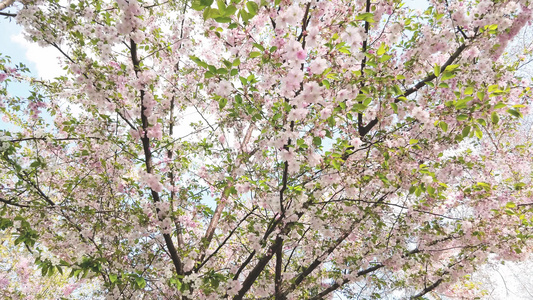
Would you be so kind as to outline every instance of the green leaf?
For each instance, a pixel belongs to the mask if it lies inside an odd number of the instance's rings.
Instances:
[[[442,75],[441,80],[443,81],[451,79],[457,76],[455,74],[451,72],[445,71]]]
[[[439,121],[439,127],[445,132],[447,132],[448,128],[448,124],[445,122],[441,121],[440,123]]]
[[[252,58],[258,57],[262,55],[262,53],[260,52],[250,52],[250,53],[249,57]]]
[[[218,17],[213,19],[215,20],[215,21],[219,23],[229,23],[231,22],[231,18],[229,17]]]
[[[146,283],[145,279],[141,277],[137,277],[136,279],[135,277],[135,281],[137,285],[140,289],[144,289],[146,287]]]
[[[381,43],[381,44],[378,50],[377,51],[377,55],[380,56],[386,53],[388,47],[387,47],[385,43]]]
[[[459,115],[455,118],[459,121],[463,121],[468,119],[469,117],[469,116],[465,114],[461,114]]]
[[[525,185],[526,187],[526,184],[522,182],[518,182],[520,183],[516,183],[514,186],[515,190],[521,190]]]
[[[481,91],[480,92],[476,92],[478,93],[476,94],[478,98],[478,99],[482,101],[484,99],[485,95],[485,93]]]
[[[390,103],[391,107],[395,113],[398,113],[398,105],[396,103],[392,102]]]
[[[197,57],[193,56],[191,56],[190,59],[198,65],[202,67],[207,68],[208,66],[208,64],[204,62]]]
[[[204,6],[208,6],[208,7],[212,5],[214,1],[215,0],[200,0],[200,4]]]
[[[491,120],[493,124],[498,124],[499,120],[499,117],[497,113],[496,112],[492,112],[491,116]]]
[[[434,73],[434,74],[437,78],[440,74],[441,69],[440,66],[436,65],[435,65],[433,69]]]
[[[445,71],[448,72],[452,72],[456,70],[459,66],[460,65],[455,64],[454,65],[450,65],[445,68]]]
[[[313,136],[313,144],[316,146],[320,146],[322,143],[322,139],[319,137],[315,136],[314,138]]]
[[[508,109],[507,112],[513,116],[518,118],[522,118],[522,114],[518,111],[514,109]]]
[[[233,61],[232,65],[235,66],[239,66],[241,62],[239,58],[237,58]]]
[[[232,69],[230,75],[233,76],[237,75],[238,73],[238,69]]]
[[[200,0],[193,0],[191,4],[191,8],[197,11],[201,11],[207,6],[203,5],[202,6],[202,1]]]
[[[474,90],[474,88],[469,86],[469,87],[466,88],[464,92],[465,95],[469,95],[473,94]]]
[[[483,135],[482,131],[480,129],[476,129],[475,132],[476,137],[479,139],[481,139]]]
[[[373,20],[374,14],[369,12],[370,13],[364,13],[357,15],[355,19],[358,20],[364,20],[366,22],[371,23],[375,23],[374,18]]]
[[[259,6],[256,5],[258,4],[253,1],[249,1],[247,2],[246,3],[246,8],[247,8],[249,13],[253,16],[255,16],[256,15],[258,10],[259,10]]]
[[[465,126],[462,131],[462,135],[463,137],[467,137],[469,135],[471,128],[471,126]]]
[[[379,60],[379,62],[383,63],[384,62],[385,62],[391,59],[393,57],[390,55],[383,55]]]
[[[333,159],[331,162],[332,166],[337,170],[340,171],[340,167],[341,165],[339,159]]]
[[[257,13],[258,9],[259,9],[257,4],[256,3],[252,1],[248,1],[246,4],[248,11],[252,16],[255,16]]]
[[[250,18],[254,16],[252,15],[245,10],[243,9],[242,8],[239,12],[240,15],[244,23],[247,23]]]
[[[203,11],[203,19],[204,21],[210,18],[211,9],[212,8],[208,7]]]
[[[501,102],[497,103],[494,107],[494,109],[496,109],[505,108],[507,105]]]
[[[228,5],[224,11],[223,16],[228,17],[234,15],[237,10],[237,9],[234,5],[230,5],[229,7]],[[236,28],[236,26],[238,25],[234,24]],[[231,27],[230,29],[232,29]]]
[[[45,277],[48,272],[48,265],[44,265],[42,269],[41,268],[41,273],[42,277]]]
[[[483,182],[477,182],[477,186],[478,185],[486,189],[490,189],[491,185],[490,187],[490,184]]]
[[[224,75],[228,73],[228,70],[224,68],[220,68],[216,70],[216,73],[222,75]]]
[[[260,44],[256,43],[252,43],[253,46],[258,49],[262,52],[266,51],[265,50],[264,46],[263,46]]]
[[[228,101],[226,98],[221,98],[219,101],[219,108],[222,109],[225,107]]]
[[[117,275],[113,274],[111,274],[110,273],[109,278],[112,284],[113,283],[117,281]]]
[[[409,189],[409,194],[413,194],[415,192],[416,188],[416,186],[411,186]]]
[[[225,1],[223,0],[217,0],[217,6],[219,10],[223,15],[225,14],[226,6]]]

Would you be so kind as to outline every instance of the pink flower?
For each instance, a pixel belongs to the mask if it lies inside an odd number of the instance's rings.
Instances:
[[[304,59],[308,56],[307,55],[306,51],[302,49],[302,50],[297,51],[296,54],[296,58],[299,60],[306,60]]]
[[[304,119],[307,115],[308,111],[306,108],[297,108],[291,110],[288,115],[288,120],[291,121],[296,121]]]
[[[4,289],[8,287],[9,283],[9,279],[7,278],[4,278],[0,279],[0,289]]]
[[[352,138],[351,143],[354,147],[354,149],[359,149],[359,148],[363,143],[360,138],[357,138],[357,137],[353,139]]]
[[[318,27],[314,26],[307,30],[306,45],[309,47],[316,47],[318,43],[317,44],[317,39],[319,34],[319,30]]]
[[[351,26],[346,29],[344,33],[341,34],[341,39],[347,43],[345,44],[351,45],[351,47],[353,47],[358,43],[359,43],[364,40],[364,39],[366,35],[363,28],[359,27],[353,27]]]
[[[294,162],[296,158],[296,154],[292,151],[289,151],[285,149],[282,149],[280,153],[281,159],[290,163]]]
[[[319,101],[321,97],[322,89],[317,83],[313,81],[314,82],[309,82],[304,84],[302,96],[302,98],[305,102],[310,103],[315,103]]]
[[[162,138],[162,128],[160,123],[156,123],[155,125],[147,129],[147,137],[149,138],[153,138],[159,140]]]
[[[294,68],[288,73],[284,80],[284,83],[287,90],[294,90],[299,88],[304,76],[303,72],[297,68]]]
[[[313,74],[318,74],[316,75],[322,74],[327,67],[328,67],[327,62],[326,60],[321,58],[316,58],[310,65],[310,72]]]
[[[144,173],[144,175],[142,175],[142,181],[148,185],[153,191],[158,192],[162,192],[164,186],[160,183],[161,177],[160,175],[156,174]]]
[[[239,183],[241,184],[237,184],[236,187],[237,191],[241,194],[246,193],[250,191],[250,184],[248,183]]]
[[[231,93],[233,87],[232,86],[230,82],[225,80],[222,80],[218,85],[217,92],[216,92],[219,96],[224,97],[228,97]]]
[[[8,76],[6,73],[0,73],[0,82],[3,82]]]

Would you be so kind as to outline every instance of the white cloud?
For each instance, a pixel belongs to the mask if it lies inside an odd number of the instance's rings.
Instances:
[[[52,47],[42,47],[35,43],[30,42],[24,38],[23,34],[19,32],[19,34],[11,36],[11,41],[18,44],[27,50],[25,54],[28,60],[36,65],[37,77],[47,80],[52,79],[58,76],[64,75],[65,71],[61,68],[60,61],[60,54],[58,50]]]

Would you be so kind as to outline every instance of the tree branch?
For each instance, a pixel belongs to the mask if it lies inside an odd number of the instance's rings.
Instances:
[[[340,283],[335,283],[317,295],[309,299],[312,300],[316,300],[323,299],[323,297],[332,292],[336,290],[340,287],[349,282],[351,280],[347,279],[345,279]],[[357,273],[357,277],[359,277],[375,271],[385,266],[381,264],[379,264],[364,270],[360,271]]]
[[[233,297],[233,300],[242,300],[244,296],[249,290],[273,256],[277,252],[277,248],[283,245],[276,239],[275,243],[271,245],[266,254],[266,255],[259,259],[256,265],[250,272],[242,284],[242,288],[239,290],[238,294]]]
[[[409,96],[423,87],[429,82],[437,78],[435,74],[433,73],[420,81],[412,87],[408,89],[400,96],[395,99],[393,103],[397,103],[401,101],[400,98]],[[464,42],[463,44],[456,49],[456,50],[449,58],[440,68],[441,73],[444,70],[456,60],[467,47],[467,46]],[[359,129],[359,133],[361,137],[365,136],[378,122],[378,118],[374,118],[370,123],[363,127]]]
[[[443,279],[441,278],[439,279],[431,285],[425,288],[419,293],[411,297],[410,299],[418,299],[420,298],[429,292],[430,292],[439,286],[443,281]]]
[[[17,15],[18,14],[8,13],[0,12],[0,16],[12,17],[16,17]]]
[[[0,202],[5,203],[5,204],[14,206],[24,208],[29,208],[32,206],[21,204],[20,204],[13,202],[13,201],[2,198],[0,198]]]
[[[246,220],[256,209],[256,207],[254,207],[247,215],[243,217],[235,227],[228,235],[212,254],[211,254],[197,266],[193,271],[198,272],[212,257],[218,253],[218,252],[226,243],[240,226],[240,224]]]
[[[142,88],[140,92],[141,104],[141,115],[142,127],[144,131],[144,134],[141,138],[145,160],[146,172],[152,174],[153,170],[152,153],[150,149],[150,141],[146,133],[149,126],[149,123],[145,113],[146,108],[143,103],[145,92]],[[171,237],[169,233],[162,233],[168,250],[178,275],[183,275],[184,271],[183,266],[177,252]],[[135,73],[137,76],[140,71],[140,61],[137,52],[137,45],[134,41],[130,39],[130,51]],[[150,189],[154,202],[160,202],[160,198],[158,193],[152,189]],[[159,209],[157,209],[158,216],[159,218]]]
[[[368,36],[370,24],[368,21],[365,21],[364,29],[365,31],[365,40],[363,41],[362,48],[362,52],[364,56],[361,63],[361,77],[364,77],[364,69],[366,66],[367,57],[364,54],[366,53],[368,44]],[[362,137],[366,134],[362,134],[363,124],[363,114],[360,112],[358,112],[358,130],[361,138]],[[368,13],[370,12],[371,1],[367,0],[366,3],[366,8],[365,12]],[[359,104],[362,104],[362,101],[359,101]],[[362,87],[364,86],[364,82],[363,80]],[[360,89],[359,93],[361,94],[362,92]]]
[[[13,5],[14,1],[15,0],[6,0],[2,2],[0,2],[0,11],[3,10],[8,7],[12,5]]]

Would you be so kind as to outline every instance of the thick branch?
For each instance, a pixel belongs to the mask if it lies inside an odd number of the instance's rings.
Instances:
[[[266,254],[261,258],[259,260],[254,268],[250,272],[244,281],[241,289],[237,295],[232,299],[237,300],[243,299],[244,296],[259,276],[273,256],[278,250],[278,247],[282,248],[283,243],[283,239],[276,240],[269,248]],[[282,236],[287,234],[290,232],[292,223],[287,223],[281,230],[278,236]],[[246,263],[247,265],[255,253],[255,249],[250,255]],[[242,266],[238,273],[242,271],[243,267]]]
[[[366,64],[367,58],[365,54],[367,50],[368,44],[368,36],[370,25],[369,21],[365,21],[364,29],[365,31],[365,40],[363,41],[362,48],[362,52],[364,56],[362,61],[361,64],[361,77],[364,77],[364,70],[366,66]],[[363,128],[363,115],[360,111],[358,114],[358,130],[360,134],[361,138],[362,137],[366,134],[362,134],[361,131]],[[371,1],[367,0],[366,3],[366,13],[370,12]],[[359,101],[360,104],[362,104],[362,101]],[[364,87],[364,82],[362,84]],[[362,91],[359,92],[362,93]]]
[[[32,186],[42,198],[42,199],[46,201],[49,205],[54,206],[56,205],[42,190],[36,183],[31,180],[28,174],[24,170],[23,173],[25,176],[25,177],[20,174],[19,175],[20,178],[24,181]]]
[[[419,293],[411,297],[411,299],[418,299],[430,292],[439,286],[443,281],[443,279],[441,278],[439,279],[431,285],[425,288]]]
[[[282,282],[282,266],[283,262],[282,261],[283,251],[282,246],[281,246],[276,249],[276,255],[275,276],[275,300],[280,300],[285,299],[284,295],[283,295],[281,290]],[[276,243],[282,245],[283,241],[281,237],[279,235],[276,239]]]
[[[301,282],[319,266],[322,262],[321,257],[326,257],[330,254],[349,236],[352,231],[356,223],[355,221],[350,228],[334,242],[334,244],[329,247],[324,253],[317,258],[302,272],[298,275],[291,285],[284,293],[286,295],[296,288]]]
[[[265,256],[260,259],[259,260],[254,268],[250,272],[242,284],[242,288],[239,290],[238,294],[233,297],[233,300],[241,300],[244,296],[249,290],[259,276],[273,256],[277,251],[278,247],[281,247],[281,243],[278,244],[278,240],[268,249],[268,250]]]
[[[151,174],[153,170],[152,154],[150,148],[150,141],[146,134],[149,124],[148,119],[145,113],[146,108],[143,102],[145,93],[144,89],[140,91],[141,103],[141,115],[142,127],[144,131],[144,134],[141,138],[145,160],[146,172]],[[168,250],[175,268],[178,275],[183,275],[183,267],[180,259],[171,237],[169,234],[164,233],[163,236]],[[132,40],[130,40],[130,46],[131,57],[134,69],[137,76],[140,71],[140,61],[138,57],[137,50],[137,44]],[[160,198],[158,193],[151,188],[151,192],[154,202],[160,202]]]
[[[400,96],[395,99],[394,102],[397,103],[401,101],[400,98],[409,96],[423,87],[429,82],[437,78],[434,73],[423,79],[412,87],[408,89]],[[440,68],[441,72],[443,71],[456,60],[467,47],[467,44],[463,44],[456,49],[456,50],[449,58]],[[361,137],[365,136],[378,122],[378,118],[374,118],[370,123],[363,127],[359,127],[359,133]]]
[[[297,39],[297,41],[301,41],[302,37],[306,37],[305,36],[304,34],[306,30],[310,20],[310,17],[308,17],[311,3],[310,1],[308,4],[307,2],[306,9],[304,15],[302,19],[302,29],[300,34]],[[305,48],[305,39],[302,43],[303,48]],[[275,26],[274,24],[274,28],[275,30]]]
[[[320,293],[312,298],[309,299],[311,300],[317,300],[322,299],[327,295],[332,292],[336,290],[340,287],[349,282],[351,280],[345,279],[340,283],[337,283],[337,282],[332,285],[325,290]],[[385,265],[379,264],[364,270],[360,271],[357,273],[357,277],[359,277],[375,271],[383,267]]]
[[[3,10],[8,7],[12,5],[13,5],[14,1],[15,0],[6,0],[0,3],[0,11]]]
[[[417,91],[421,88],[423,87],[429,82],[437,78],[435,74],[433,72],[432,74],[426,77],[419,82],[414,86],[406,90],[402,95],[395,99],[395,103],[399,102],[400,101],[399,97],[406,97]],[[467,47],[466,44],[463,44],[456,49],[456,50],[449,58],[440,68],[440,72],[442,72],[456,60],[460,55]]]
[[[32,206],[20,204],[13,202],[13,201],[2,198],[0,198],[0,202],[4,203],[8,205],[10,205],[18,207],[27,208],[31,207]]]
[[[0,16],[12,17],[16,17],[17,15],[18,14],[8,13],[0,12]]]

